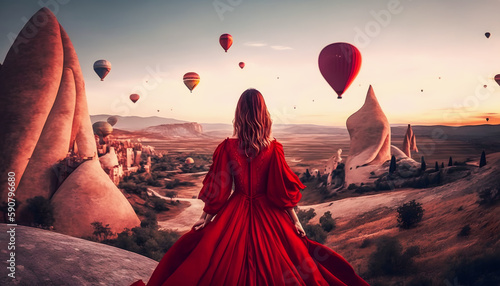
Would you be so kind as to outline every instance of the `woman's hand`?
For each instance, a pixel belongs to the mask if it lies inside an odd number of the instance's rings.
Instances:
[[[201,218],[193,225],[193,228],[196,230],[202,229],[206,224],[205,219]]]
[[[298,234],[300,235],[298,236],[305,237],[306,235],[306,234],[300,222],[298,221],[296,221],[294,225]]]
[[[193,226],[193,227],[195,230],[199,230],[203,228],[209,223],[211,222],[214,215],[208,214],[205,212],[203,212],[200,218]]]

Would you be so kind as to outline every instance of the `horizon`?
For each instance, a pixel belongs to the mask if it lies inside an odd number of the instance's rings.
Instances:
[[[89,113],[94,114],[104,113],[116,115],[161,116],[206,123],[231,122],[239,95],[247,88],[254,87],[263,93],[274,123],[312,124],[330,126],[343,126],[347,117],[362,107],[368,87],[372,85],[379,102],[389,121],[395,124],[463,126],[483,124],[487,116],[492,124],[500,122],[500,88],[493,78],[500,70],[500,59],[493,56],[500,45],[500,31],[496,29],[496,10],[500,9],[500,2],[488,3],[445,1],[359,1],[346,3],[317,0],[308,2],[254,1],[235,1],[228,3],[216,0],[169,3],[158,1],[128,2],[110,1],[103,3],[96,1],[50,1],[45,4],[55,15],[70,37],[78,55],[85,81]],[[356,46],[362,54],[361,70],[340,101],[318,70],[318,55],[325,46],[335,42],[347,42]],[[43,6],[35,2],[2,2],[0,14],[4,24],[0,28],[0,58],[4,58],[14,39],[30,17]],[[109,60],[112,65],[111,73],[101,82],[91,66],[99,59]],[[201,77],[200,83],[191,94],[182,81],[183,73],[196,71]],[[222,33],[230,33],[235,41],[226,54],[217,41]],[[127,98],[132,93],[139,93],[141,98],[135,105]],[[237,66],[241,60],[246,64],[244,70]],[[485,37],[485,32],[491,32],[490,38]]]

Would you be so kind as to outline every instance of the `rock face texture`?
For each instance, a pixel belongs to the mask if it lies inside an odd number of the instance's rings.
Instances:
[[[382,109],[379,104],[372,87],[370,85],[364,105],[347,119],[346,125],[350,135],[350,146],[349,155],[346,161],[346,165],[345,169],[347,186],[352,183],[357,184],[365,181],[369,176],[369,172],[378,167],[391,158],[390,129],[389,123]]]
[[[202,126],[200,124],[193,122],[188,123],[170,124],[166,124],[155,126],[149,127],[141,131],[145,131],[144,132],[157,134],[166,137],[173,137],[177,136],[188,137],[197,137],[202,136],[203,132]]]
[[[16,274],[14,279],[7,276],[7,270],[3,270],[0,279],[0,285],[80,285],[84,286],[103,285],[129,285],[139,279],[146,282],[159,262],[153,260],[138,254],[103,244],[90,241],[36,228],[21,226],[15,228],[16,238],[20,238],[16,243]],[[5,234],[9,228],[4,224],[0,224],[0,231]],[[2,249],[2,259],[7,260],[7,248]]]
[[[7,55],[0,71],[0,155],[1,160],[0,173],[14,172],[16,179],[16,198],[20,217],[16,216],[17,222],[24,219],[29,221],[29,217],[24,216],[27,200],[36,196],[42,196],[48,199],[57,197],[56,203],[60,209],[54,209],[58,215],[56,231],[76,235],[90,235],[89,226],[81,224],[107,217],[102,223],[117,228],[133,227],[139,225],[139,220],[126,199],[100,168],[79,168],[85,165],[99,165],[96,154],[96,145],[89,116],[84,86],[84,81],[77,56],[70,39],[53,14],[48,8],[42,8],[28,21],[17,37]],[[58,188],[61,174],[57,172],[57,168],[66,157],[73,146],[77,146],[76,157],[86,162],[76,169],[78,175],[66,177],[63,185],[76,186],[71,195],[79,198],[76,202],[64,189]],[[0,196],[4,202],[7,197],[7,181],[3,180],[0,184]],[[89,206],[86,212],[78,212],[78,216],[74,216],[77,204]],[[97,213],[116,212],[120,214],[114,219]],[[75,233],[74,228],[88,231]],[[114,201],[102,201],[111,197]],[[115,210],[115,204],[123,210]],[[99,185],[101,189],[96,189],[93,185]],[[82,191],[88,185],[89,190]],[[122,206],[128,203],[128,208]],[[86,172],[83,176],[78,174]]]
[[[408,128],[406,134],[404,138],[402,150],[410,159],[411,157],[411,151],[415,151],[418,152],[418,149],[416,143],[416,139],[410,124],[408,124]]]

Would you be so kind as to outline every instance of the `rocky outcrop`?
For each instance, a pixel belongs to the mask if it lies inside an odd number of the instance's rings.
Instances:
[[[138,254],[107,245],[65,235],[50,231],[24,226],[17,226],[15,230],[17,241],[15,250],[16,264],[15,279],[8,277],[5,270],[0,277],[0,285],[80,285],[84,286],[99,285],[129,285],[139,279],[146,281],[152,273],[158,262]],[[4,224],[0,224],[0,231],[5,235],[9,228]],[[2,259],[7,257],[6,248],[2,252]]]
[[[370,86],[363,106],[356,112],[349,117],[346,122],[350,137],[350,144],[349,155],[346,161],[345,169],[346,175],[346,185],[363,183],[369,177],[369,173],[377,168],[391,158],[390,129],[389,123],[382,109],[379,104],[372,87]]]
[[[193,122],[188,123],[170,124],[165,124],[156,126],[152,126],[142,130],[141,131],[158,135],[169,138],[170,137],[197,137],[202,136],[203,132],[202,126],[200,124]]]
[[[403,143],[402,150],[410,159],[411,157],[411,151],[415,151],[418,152],[418,149],[416,143],[416,139],[415,134],[414,134],[410,124],[408,124],[407,132],[406,132]]]
[[[127,227],[139,226],[139,219],[125,197],[115,186],[100,167],[97,157],[97,151],[88,110],[83,78],[77,55],[68,36],[49,9],[43,7],[28,21],[14,42],[7,55],[0,73],[0,156],[2,160],[0,167],[0,173],[14,172],[16,179],[17,222],[31,223],[30,218],[26,213],[27,200],[36,196],[42,196],[52,200],[56,217],[57,231],[78,236],[91,235],[93,231],[89,222],[98,221],[108,224],[117,231]],[[71,163],[71,170],[76,169],[70,176],[61,178],[61,169],[68,170],[64,164],[70,151],[78,164]],[[6,179],[0,183],[0,193],[2,201],[6,201],[7,193]],[[79,206],[88,207],[84,212]],[[65,179],[59,188],[59,182]],[[24,35],[30,35],[28,40]]]

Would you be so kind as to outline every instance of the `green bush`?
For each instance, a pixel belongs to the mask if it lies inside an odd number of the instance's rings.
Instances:
[[[413,256],[418,254],[417,248],[413,247],[408,249],[407,251],[403,253],[403,249],[401,244],[397,238],[384,236],[379,238],[376,245],[377,249],[370,256],[368,264],[369,271],[372,276],[391,275],[402,275],[410,272],[413,266]]]
[[[328,234],[325,231],[319,224],[312,225],[310,224],[305,224],[307,225],[303,225],[303,227],[306,233],[308,238],[322,244],[323,243],[324,243]]]
[[[301,224],[304,226],[313,218],[316,216],[315,210],[312,208],[311,208],[306,211],[302,210],[299,210],[297,213],[298,218]]]
[[[483,286],[500,285],[500,272],[498,271],[500,263],[500,250],[498,249],[495,251],[486,253],[481,256],[471,259],[469,255],[461,255],[455,258],[449,265],[449,269],[445,271],[446,275],[442,280],[457,281],[458,285]]]
[[[319,218],[321,219],[319,221],[321,226],[325,232],[329,232],[332,230],[336,227],[336,223],[334,219],[333,219],[330,211],[328,211],[323,214],[323,216]]]
[[[93,235],[93,237],[95,241],[103,241],[107,240],[114,235],[108,223],[105,227],[101,222],[96,221],[91,223],[92,226],[94,230]]]
[[[54,221],[53,211],[53,207],[48,199],[42,196],[37,196],[27,200],[27,210],[32,217],[33,218],[33,222],[36,226],[40,226],[44,228],[47,228],[53,225]]]
[[[164,211],[168,211],[169,209],[167,205],[167,203],[164,199],[154,196],[153,197],[149,197],[148,199],[152,205],[152,206],[154,210],[159,212]]]
[[[408,229],[412,227],[422,220],[424,209],[422,208],[422,204],[412,200],[411,202],[405,203],[401,206],[397,208],[398,215],[397,219],[399,228]]]

